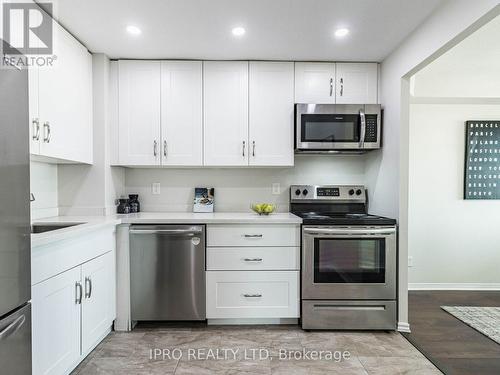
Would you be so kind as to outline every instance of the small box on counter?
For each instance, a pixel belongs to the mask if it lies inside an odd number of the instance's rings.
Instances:
[[[200,213],[210,213],[214,212],[214,188],[201,187],[197,187],[195,190],[194,199],[193,212]]]

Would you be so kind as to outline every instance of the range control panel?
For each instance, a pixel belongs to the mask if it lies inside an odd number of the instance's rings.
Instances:
[[[322,200],[327,201],[349,201],[366,202],[366,190],[364,186],[360,185],[291,185],[290,190],[290,196],[291,202],[309,201],[313,200],[318,201]]]

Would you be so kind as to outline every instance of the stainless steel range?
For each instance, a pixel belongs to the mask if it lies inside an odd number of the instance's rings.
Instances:
[[[291,212],[303,218],[302,233],[302,329],[335,329],[392,330],[396,328],[397,235],[396,222],[392,219],[367,214],[367,196],[364,186],[326,186],[292,185],[290,192]]]

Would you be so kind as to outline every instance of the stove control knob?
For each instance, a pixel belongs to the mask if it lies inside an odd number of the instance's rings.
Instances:
[[[305,189],[302,191],[303,195],[307,195],[308,194],[308,190],[306,189]]]
[[[354,195],[355,192],[354,189],[350,189],[348,193],[350,194],[348,195],[352,195],[350,196]]]
[[[362,194],[362,190],[361,189],[357,189],[356,191],[356,195],[360,196]]]
[[[301,192],[300,189],[298,189],[295,191],[295,195],[298,196],[299,196]]]

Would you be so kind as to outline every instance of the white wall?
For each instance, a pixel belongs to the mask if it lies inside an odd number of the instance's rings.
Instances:
[[[110,63],[108,58],[103,54],[94,54],[92,67],[93,73],[93,165],[60,165],[58,180],[60,214],[65,215],[107,215],[115,212],[114,199],[123,193],[124,179],[124,173],[123,168],[115,167],[110,167],[110,152],[109,148],[110,128],[110,107],[109,88],[110,82],[109,67]]]
[[[289,184],[351,184],[356,183],[363,184],[365,180],[364,176],[365,156],[319,156],[305,155],[295,157],[295,168],[219,168],[177,169],[127,169],[125,181],[127,194],[136,193],[140,194],[141,210],[146,211],[192,211],[194,187],[210,186],[215,188],[215,211],[248,211],[251,203],[262,202],[271,202],[277,204],[279,211],[287,211],[289,202]],[[151,186],[153,182],[161,182],[161,195],[151,195]],[[281,195],[272,195],[272,183],[281,183]]]
[[[500,288],[500,201],[484,200],[463,200],[465,132],[464,120],[500,119],[500,105],[432,104],[412,104],[410,108],[410,149],[408,227],[408,254],[412,257],[413,265],[409,270],[409,288]]]
[[[408,108],[409,84],[404,77],[417,71],[476,29],[500,12],[498,1],[490,0],[447,0],[392,53],[381,63],[381,99],[384,109],[384,148],[378,155],[367,162],[367,180],[372,189],[370,196],[373,211],[382,214],[399,217],[400,232],[399,241],[399,274],[398,311],[399,329],[408,330],[407,272],[408,236],[407,230],[408,184]]]
[[[45,217],[58,216],[58,187],[57,183],[58,177],[58,166],[55,164],[50,164],[32,161],[30,164],[30,186],[31,192],[35,197],[35,201],[31,202],[31,217],[32,221]]]

